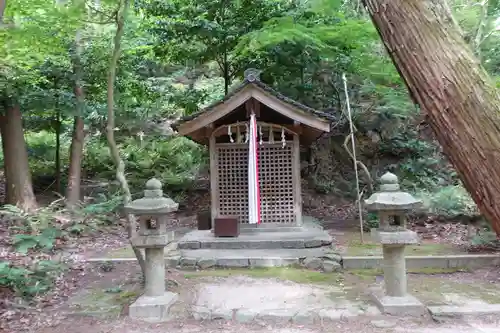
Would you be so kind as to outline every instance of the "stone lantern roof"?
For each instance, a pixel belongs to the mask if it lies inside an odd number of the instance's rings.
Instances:
[[[134,200],[125,206],[125,212],[136,215],[157,215],[166,214],[177,211],[179,204],[174,201],[170,198],[163,196],[162,184],[157,178],[152,178],[146,182],[144,193],[144,197],[136,200]]]
[[[422,206],[422,201],[415,198],[409,193],[401,191],[397,176],[387,171],[380,179],[381,184],[379,192],[373,193],[365,202],[365,206],[368,211],[378,212],[382,211],[403,212],[419,208]]]

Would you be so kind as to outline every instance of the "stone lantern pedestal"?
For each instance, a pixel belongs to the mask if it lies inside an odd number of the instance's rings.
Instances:
[[[413,231],[406,229],[406,214],[410,211],[421,206],[421,201],[416,199],[408,193],[400,191],[398,179],[394,174],[387,173],[381,177],[380,192],[374,193],[365,203],[366,210],[378,213],[380,224],[378,229],[374,231],[375,240],[381,243],[383,251],[383,267],[385,291],[374,291],[372,297],[381,312],[393,315],[423,315],[426,311],[425,307],[418,299],[407,293],[407,277],[405,255],[404,256],[405,246],[418,243],[418,235]]]
[[[129,308],[129,315],[131,318],[154,322],[166,321],[168,316],[169,308],[178,298],[177,294],[166,291],[165,284],[165,269],[164,248],[169,244],[169,239],[166,227],[166,223],[169,217],[170,213],[177,211],[179,205],[169,198],[163,197],[162,186],[161,182],[155,179],[151,179],[146,184],[146,188],[143,198],[133,201],[125,207],[126,212],[134,215],[138,218],[139,224],[138,235],[134,237],[130,240],[132,245],[140,248],[144,248],[145,256],[145,292]]]

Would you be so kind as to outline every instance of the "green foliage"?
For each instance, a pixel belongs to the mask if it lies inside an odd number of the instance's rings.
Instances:
[[[56,277],[64,270],[64,266],[54,261],[43,260],[34,263],[31,268],[22,267],[15,265],[8,261],[0,261],[0,287],[2,287],[10,289],[20,296],[30,298],[48,291],[52,286]]]
[[[13,236],[13,245],[18,252],[25,254],[31,249],[51,250],[53,247],[56,239],[60,232],[57,228],[45,228],[41,233],[34,235],[18,234]]]
[[[149,178],[154,177],[162,180],[166,190],[175,191],[173,192],[187,190],[195,180],[201,169],[205,167],[207,162],[207,151],[201,146],[186,138],[180,137],[167,138],[153,136],[145,138],[141,145],[140,139],[125,137],[120,140],[119,145],[122,156],[127,166],[127,172],[134,175],[130,180],[132,188],[138,192],[143,190],[143,185]],[[30,166],[34,179],[40,179],[54,173],[55,148],[55,136],[51,133],[43,131],[35,133],[31,132],[27,133],[26,137],[30,159]],[[109,153],[109,149],[106,142],[102,141],[100,137],[94,137],[87,142],[82,167],[85,171],[87,177],[94,177],[98,179],[115,179],[115,169]],[[67,165],[70,140],[69,136],[62,136],[61,160],[63,165]],[[99,210],[104,209],[105,205],[117,206],[118,199],[114,198],[91,208]],[[2,163],[3,157],[0,150],[0,164]]]
[[[81,235],[87,232],[95,230],[104,224],[109,222],[108,215],[113,214],[111,221],[114,221],[116,210],[121,203],[121,196],[109,198],[105,197],[98,198],[93,203],[85,205],[83,208],[75,207],[70,211],[60,205],[61,200],[58,200],[45,207],[42,207],[36,210],[27,212],[15,206],[9,205],[4,205],[0,211],[0,214],[8,216],[12,220],[18,222],[11,226],[11,243],[15,251],[24,254],[35,251],[49,252],[53,251],[58,239]]]
[[[23,90],[33,83],[43,82],[43,78],[39,74],[36,67],[49,59],[59,63],[67,61],[67,50],[68,36],[73,35],[77,28],[82,25],[82,19],[86,13],[84,1],[69,1],[59,6],[52,2],[38,0],[22,1],[8,1],[4,17],[13,26],[5,29],[0,29],[0,44],[4,46],[0,51],[0,57],[2,61],[0,65],[0,91],[4,97],[14,95],[18,89]]]
[[[4,214],[21,221],[22,225],[13,227],[11,228],[23,233],[14,234],[12,238],[12,244],[16,251],[25,254],[30,250],[39,250],[48,251],[53,249],[56,239],[62,235],[61,230],[55,227],[54,221],[55,207],[45,207],[33,212],[27,212],[15,206],[9,205],[5,205],[0,212],[0,214]]]
[[[494,232],[488,231],[481,231],[480,233],[474,236],[471,240],[471,245],[476,246],[493,246],[497,249],[500,244],[496,234]]]
[[[156,40],[154,47],[155,53],[170,62],[183,65],[189,62],[193,64],[205,64],[213,61],[217,64],[220,75],[224,77],[226,88],[233,78],[244,70],[243,65],[239,60],[230,54],[240,41],[240,38],[249,32],[261,28],[266,21],[274,17],[284,15],[287,10],[295,6],[295,1],[280,1],[260,0],[256,1],[244,0],[235,1],[215,0],[200,1],[196,0],[177,0],[168,2],[157,0],[144,0],[136,2],[136,8],[148,18],[146,25]]]
[[[359,147],[359,158],[377,173],[378,169],[391,168],[399,174],[405,189],[424,193],[433,213],[440,214],[470,213],[470,199],[458,184],[456,174],[444,158],[436,142],[419,130],[420,116],[370,21],[352,10],[353,5],[343,1],[199,0],[142,0],[134,2],[136,14],[128,17],[115,88],[116,135],[133,193],[142,191],[144,182],[152,176],[161,179],[170,193],[181,199],[205,165],[207,157],[205,149],[184,138],[157,136],[148,132],[149,124],[193,113],[222,96],[229,83],[240,78],[244,69],[254,67],[263,69],[262,79],[282,93],[307,105],[335,114],[339,120],[334,125],[335,135],[344,136],[349,132],[346,120],[342,73],[348,76],[348,90],[358,142],[377,136],[378,143]],[[75,0],[54,3],[38,0],[20,1],[7,1],[6,22],[16,24],[0,30],[0,101],[11,99],[20,104],[23,113],[30,165],[35,182],[54,175],[56,152],[55,148],[56,132],[61,136],[60,155],[63,178],[66,177],[73,115],[83,115],[88,131],[83,162],[84,178],[115,179],[115,171],[104,137],[109,49],[114,34],[117,0],[102,0],[98,10],[85,1]],[[476,49],[488,70],[499,77],[500,51],[495,23],[499,14],[497,0],[488,2],[487,17],[482,17],[481,4],[471,1],[455,1],[452,7],[468,41],[472,44],[481,22],[485,23],[485,33]],[[311,183],[321,192],[348,196],[353,194],[353,177],[344,174],[344,168],[352,172],[351,164],[331,168],[330,153],[325,161],[328,166],[311,177]],[[36,216],[22,217],[34,224],[47,223],[45,227],[18,236],[13,240],[19,250],[50,249],[56,236],[50,232],[51,219],[38,212]],[[82,214],[109,214],[121,205],[118,193],[101,198],[83,208]],[[77,77],[80,81],[85,101],[81,110],[77,106],[74,91]],[[81,53],[77,52],[76,33],[81,44]],[[136,134],[146,132],[145,140],[139,140]],[[71,227],[74,232],[81,232],[79,224]],[[77,63],[84,69],[79,79]],[[4,158],[0,152],[0,166]]]
[[[379,228],[379,219],[377,214],[375,213],[368,213],[368,214],[364,222],[364,229],[368,230],[376,228]]]
[[[431,193],[430,192],[422,191],[416,195],[423,200],[424,206],[431,214],[452,219],[462,215],[470,217],[474,217],[479,215],[476,205],[466,190],[460,184],[455,186],[449,186],[443,187]]]
[[[135,138],[126,138],[119,143],[121,155],[127,166],[127,172],[135,176],[129,180],[130,184],[135,191],[142,191],[145,181],[150,178],[155,177],[162,181],[166,189],[173,191],[185,190],[192,184],[199,172],[206,162],[206,150],[189,139],[181,137],[173,137],[171,138],[149,138],[141,144]],[[93,141],[87,145],[83,168],[91,175],[100,178],[110,179],[114,178],[115,169],[109,156],[107,144],[100,141]]]

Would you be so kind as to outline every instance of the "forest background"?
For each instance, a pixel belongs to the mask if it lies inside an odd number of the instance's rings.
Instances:
[[[400,177],[402,187],[424,201],[426,220],[465,222],[476,221],[480,215],[474,203],[445,157],[426,120],[426,116],[414,103],[383,45],[375,28],[359,1],[295,0],[175,0],[171,1],[147,0],[103,0],[85,1],[1,0],[0,5],[0,129],[2,141],[0,164],[4,170],[0,177],[5,186],[2,228],[4,248],[12,246],[19,252],[52,251],[61,242],[116,225],[116,216],[124,202],[141,195],[145,181],[153,176],[163,181],[165,192],[180,204],[184,212],[209,206],[207,149],[172,132],[170,124],[181,116],[188,115],[221,98],[241,81],[245,68],[262,69],[262,80],[287,96],[307,105],[335,115],[332,131],[301,152],[305,212],[326,220],[355,220],[357,192],[349,141],[350,134],[342,77],[345,73],[355,131],[356,153],[359,167],[361,193],[365,198],[377,187],[376,180],[388,169]],[[451,0],[449,6],[467,44],[494,80],[500,84],[500,38],[498,24],[500,5],[495,1]],[[27,295],[36,294],[50,286],[50,261],[43,267],[32,268],[27,282],[21,267],[9,259],[0,263],[0,284]],[[485,232],[475,238],[476,243],[492,243],[495,233]],[[366,215],[366,229],[376,224],[376,218]],[[12,222],[12,215],[21,218],[23,223]]]

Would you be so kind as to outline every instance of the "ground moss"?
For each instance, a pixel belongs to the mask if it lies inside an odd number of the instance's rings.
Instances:
[[[336,237],[338,242],[343,248],[343,254],[351,256],[382,256],[382,248],[380,244],[373,240],[370,234],[365,234],[364,241],[362,244],[360,240],[359,232],[352,231],[348,231]],[[406,247],[405,251],[406,255],[435,255],[458,254],[465,252],[462,249],[451,244],[429,243],[423,242],[422,244],[412,245]]]
[[[406,255],[441,255],[463,253],[460,249],[448,244],[424,244],[418,245],[411,245],[406,247],[405,252]],[[358,241],[353,241],[348,243],[343,254],[351,256],[382,256],[382,247],[380,244],[372,243],[362,243]]]
[[[141,293],[139,286],[128,286],[126,287],[117,287],[105,289],[98,288],[94,289],[88,289],[81,292],[70,300],[70,305],[78,313],[82,315],[101,316],[112,316],[119,315],[124,307],[130,304],[138,298]]]
[[[459,297],[463,303],[474,301],[482,301],[491,304],[496,304],[500,303],[500,291],[496,286],[486,282],[474,282],[465,280],[461,282],[459,279],[455,280],[449,277],[444,279],[442,275],[428,275],[421,274],[417,275],[410,275],[408,281],[409,291],[427,305],[432,305],[451,304],[451,301],[446,299],[446,295],[453,295]]]
[[[313,271],[301,268],[291,267],[272,267],[268,268],[236,269],[225,269],[205,270],[196,272],[192,272],[184,274],[184,278],[213,277],[227,277],[241,275],[256,278],[278,278],[278,279],[291,281],[299,283],[314,283],[321,284],[332,283],[336,284],[344,280],[344,275],[341,273],[325,273],[317,271]]]
[[[126,246],[121,248],[112,250],[106,254],[106,257],[115,259],[130,258],[135,258],[135,255],[133,251],[131,246]]]

